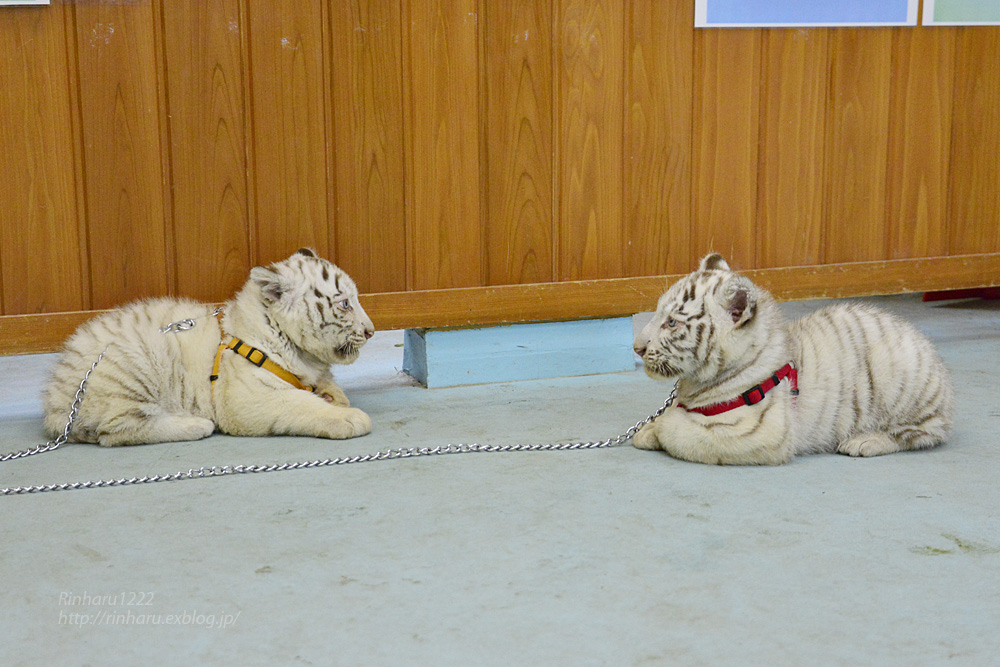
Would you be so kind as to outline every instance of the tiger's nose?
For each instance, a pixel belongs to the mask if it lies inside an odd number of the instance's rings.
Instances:
[[[634,351],[639,357],[643,357],[647,349],[646,345],[637,343],[633,347]]]
[[[375,333],[373,329],[368,328],[364,328],[364,335],[366,339],[371,339]]]

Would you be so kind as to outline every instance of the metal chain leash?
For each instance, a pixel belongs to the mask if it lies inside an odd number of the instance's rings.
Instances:
[[[0,495],[4,496],[79,489],[121,486],[241,474],[270,472],[353,464],[375,461],[466,453],[493,453],[535,451],[564,451],[618,447],[630,440],[641,428],[663,414],[672,404],[676,396],[676,384],[662,407],[618,436],[601,441],[533,444],[494,445],[474,443],[449,444],[436,447],[386,449],[372,454],[276,464],[203,467],[169,474],[57,484],[0,488]],[[105,349],[87,372],[76,393],[67,424],[60,436],[44,445],[0,457],[0,463],[56,449],[67,441],[82,402],[89,377],[103,357]]]
[[[162,327],[158,328],[159,333],[164,334],[179,333],[190,330],[196,327],[197,323],[196,319],[192,318],[188,318],[173,322]],[[217,306],[211,314],[212,318],[224,312],[224,306]]]
[[[92,373],[103,358],[108,348],[104,349],[97,358],[86,373],[75,394],[67,422],[61,434],[53,440],[26,450],[9,453],[0,457],[0,463],[22,458],[57,449],[68,441],[70,432],[78,414],[85,392],[86,386]]]

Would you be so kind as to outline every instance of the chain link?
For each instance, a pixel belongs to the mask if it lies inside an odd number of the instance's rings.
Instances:
[[[92,373],[103,358],[108,348],[105,348],[87,371],[75,394],[67,422],[62,433],[53,440],[26,450],[9,453],[0,457],[0,463],[22,458],[57,449],[68,441],[69,434],[76,419],[85,393],[86,386]]]
[[[189,318],[173,322],[172,322],[158,329],[159,333],[164,334],[177,333],[187,331],[196,327],[197,323],[195,319]],[[213,318],[224,311],[224,306],[220,306],[215,309],[211,315]]]
[[[87,488],[99,488],[252,473],[259,473],[364,463],[374,461],[469,453],[494,453],[536,451],[563,451],[608,448],[621,446],[630,440],[640,429],[654,420],[673,404],[676,396],[676,384],[664,404],[654,413],[618,436],[601,441],[540,444],[521,444],[497,445],[474,443],[462,443],[433,447],[389,449],[363,455],[276,464],[223,466],[204,467],[168,474],[70,483],[0,488],[0,496],[16,495]],[[66,442],[82,401],[89,376],[104,355],[103,351],[85,376],[78,390],[64,431],[56,440],[25,451],[8,454],[0,458],[2,462],[54,450]]]
[[[172,322],[165,326],[158,329],[160,334],[176,333],[189,330],[195,327],[197,323],[192,319],[183,319],[183,320]]]

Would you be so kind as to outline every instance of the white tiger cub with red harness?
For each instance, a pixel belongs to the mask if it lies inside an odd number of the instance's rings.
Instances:
[[[879,309],[857,304],[831,305],[791,323],[784,318],[771,295],[731,269],[719,254],[705,256],[698,270],[677,282],[660,298],[654,317],[635,339],[634,349],[644,362],[647,373],[654,378],[678,377],[676,403],[635,435],[634,446],[644,449],[662,449],[679,459],[712,464],[782,464],[798,454],[835,451],[853,456],[873,456],[934,446],[946,438],[952,425],[953,391],[947,370],[929,340],[911,325]]]
[[[249,281],[217,314],[215,306],[177,298],[162,298],[136,302],[109,312],[81,326],[67,342],[44,392],[45,428],[53,435],[62,432],[68,411],[83,376],[104,349],[108,349],[91,376],[69,440],[110,446],[193,440],[210,436],[214,431],[243,436],[296,435],[343,439],[370,433],[372,420],[363,411],[350,407],[344,392],[334,383],[329,365],[352,363],[375,329],[359,302],[357,287],[346,273],[306,248],[279,263],[251,269]],[[169,323],[191,321],[171,331],[162,331]]]

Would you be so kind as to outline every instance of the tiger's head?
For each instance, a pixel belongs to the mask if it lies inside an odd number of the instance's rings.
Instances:
[[[654,378],[683,377],[705,380],[715,377],[732,361],[739,358],[759,341],[761,333],[755,325],[760,301],[766,294],[745,277],[732,272],[720,254],[710,254],[701,261],[699,269],[676,282],[660,298],[653,317],[634,340],[634,350],[643,360],[647,374]]]
[[[374,326],[359,302],[358,290],[351,278],[337,266],[319,257],[310,249],[304,247],[285,260],[263,267],[256,267],[251,270],[250,279],[259,289],[269,324],[279,331],[298,347],[327,363],[349,364],[356,359],[362,346],[374,333]]]

